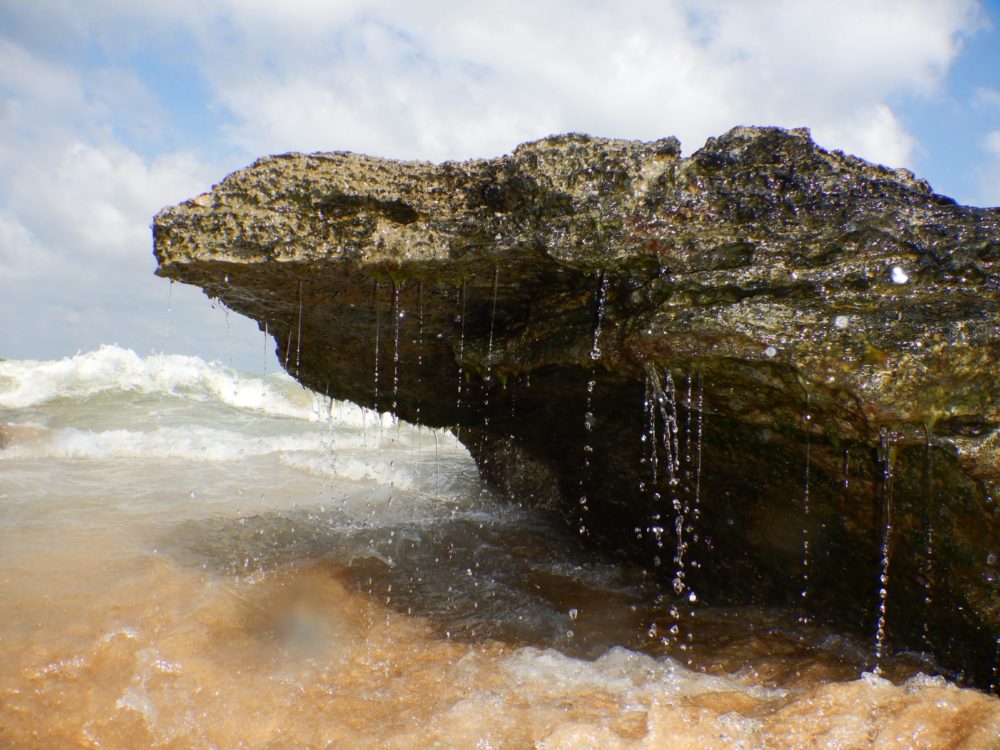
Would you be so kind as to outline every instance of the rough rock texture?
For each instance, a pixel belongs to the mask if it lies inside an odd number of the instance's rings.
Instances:
[[[694,590],[703,602],[797,603],[807,615],[852,626],[873,638],[882,615],[886,647],[925,649],[981,686],[993,681],[1000,624],[1000,484],[1000,210],[960,207],[902,169],[895,171],[817,147],[804,129],[736,128],[685,159],[675,138],[647,143],[564,135],[522,145],[507,157],[463,163],[402,163],[348,153],[270,156],[228,177],[211,192],[159,213],[153,226],[159,275],[196,285],[272,333],[288,371],[315,390],[430,425],[454,425],[488,479],[522,502],[546,505],[595,541],[641,558],[684,598]]]

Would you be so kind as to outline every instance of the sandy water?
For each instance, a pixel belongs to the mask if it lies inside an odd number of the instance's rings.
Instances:
[[[639,570],[597,558],[543,518],[484,492],[465,450],[447,433],[420,429],[309,394],[283,375],[252,376],[194,358],[164,355],[143,358],[114,346],[57,362],[0,362],[0,730],[1,748],[1000,748],[1000,699],[950,683],[919,655],[897,655],[886,664],[885,680],[870,673],[872,643],[797,622],[793,612],[712,608],[710,591],[692,608],[660,596]]]

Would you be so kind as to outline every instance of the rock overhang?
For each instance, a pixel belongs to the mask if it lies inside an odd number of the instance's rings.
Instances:
[[[892,170],[815,146],[806,131],[738,127],[683,159],[676,138],[644,143],[566,134],[523,145],[504,158],[457,163],[396,162],[346,153],[268,157],[232,175],[207,194],[157,214],[153,228],[159,275],[197,285],[274,334],[279,352],[300,352],[286,368],[315,390],[430,424],[459,426],[485,477],[527,502],[543,502],[604,543],[660,564],[667,580],[675,578],[679,548],[688,558],[684,582],[731,600],[793,601],[803,593],[818,615],[872,629],[887,501],[898,518],[890,538],[897,594],[889,600],[889,628],[898,643],[930,649],[984,685],[1000,623],[997,570],[984,555],[1000,543],[995,497],[1000,466],[999,210],[959,207],[904,170]],[[696,483],[692,458],[670,482],[663,472],[672,439],[681,453],[704,448]],[[673,382],[673,405],[650,419],[650,377]],[[649,534],[684,511],[680,545]],[[660,477],[651,479],[653,441],[658,442]],[[814,559],[803,558],[804,539]]]

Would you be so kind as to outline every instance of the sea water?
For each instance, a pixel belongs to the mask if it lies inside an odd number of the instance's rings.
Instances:
[[[186,356],[146,356],[109,346],[61,361],[0,361],[0,748],[1000,748],[1000,699],[950,683],[919,655],[887,655],[875,677],[870,643],[797,620],[795,611],[714,608],[707,590],[696,607],[681,608],[637,567],[601,558],[540,514],[485,490],[467,453],[448,431],[392,424],[391,418],[309,393],[284,374],[254,375]],[[680,616],[686,640],[660,637]]]

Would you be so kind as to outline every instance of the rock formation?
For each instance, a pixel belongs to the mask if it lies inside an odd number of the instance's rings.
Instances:
[[[157,214],[153,228],[159,275],[198,286],[273,334],[286,369],[313,390],[429,425],[453,426],[476,459],[485,478],[520,502],[545,506],[599,544],[643,560],[677,595],[712,602],[792,603],[809,616],[851,626],[884,647],[923,649],[983,687],[994,679],[1000,624],[1000,210],[960,207],[905,170],[892,170],[816,146],[804,129],[736,128],[683,159],[676,138],[647,143],[562,135],[527,144],[498,159],[434,165],[339,153],[267,157],[229,176],[209,193]]]

